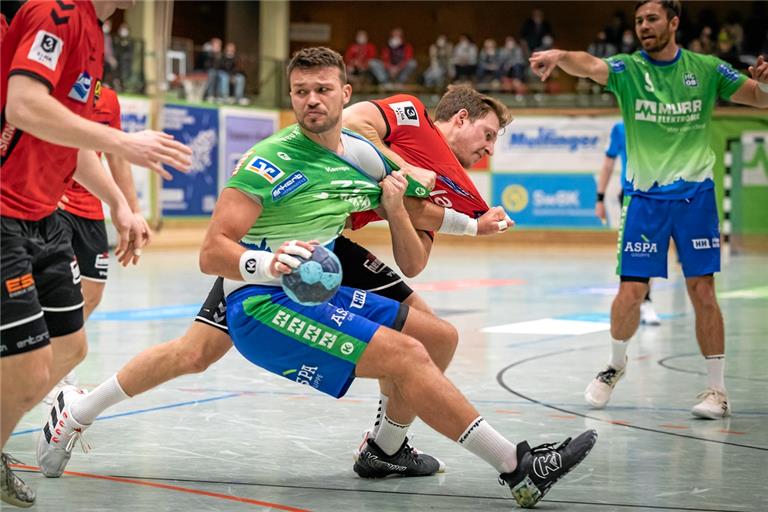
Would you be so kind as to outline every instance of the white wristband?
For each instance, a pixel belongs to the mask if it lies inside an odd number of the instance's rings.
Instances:
[[[442,234],[477,236],[478,227],[478,223],[476,219],[473,219],[466,215],[451,209],[444,209],[444,217],[440,229],[437,231]]]
[[[757,82],[758,88],[763,92],[768,93],[768,83]]]
[[[270,270],[270,267],[274,254],[268,251],[252,250],[248,250],[241,254],[239,262],[239,271],[244,282],[251,284],[260,284],[272,281],[275,279]]]

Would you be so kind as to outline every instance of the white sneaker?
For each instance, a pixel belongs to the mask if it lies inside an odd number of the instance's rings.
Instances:
[[[660,318],[655,311],[651,302],[649,301],[644,301],[640,307],[640,313],[641,323],[647,325],[653,326],[657,326],[661,324]]]
[[[75,444],[79,439],[82,449],[86,454],[91,448],[85,441],[81,434],[91,425],[82,425],[75,421],[71,413],[71,405],[85,397],[85,391],[72,386],[65,386],[60,391],[51,408],[50,416],[43,428],[38,441],[36,455],[40,471],[45,477],[54,478],[62,475],[71,456],[71,452]]]
[[[67,385],[78,387],[79,385],[79,380],[73,369],[58,383],[54,387],[46,396],[43,400],[43,403],[47,405],[52,405],[55,399],[58,395],[62,388]]]
[[[731,408],[726,392],[710,388],[708,388],[697,395],[697,399],[704,399],[692,408],[692,414],[697,417],[708,419],[720,419],[731,415]]]
[[[598,373],[594,380],[589,384],[585,391],[584,396],[588,404],[595,408],[600,409],[604,408],[610,399],[612,391],[618,382],[624,375],[627,367],[616,369],[609,365],[606,369]]]

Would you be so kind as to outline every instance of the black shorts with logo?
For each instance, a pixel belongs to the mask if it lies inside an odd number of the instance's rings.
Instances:
[[[105,220],[95,220],[82,217],[63,210],[57,210],[56,214],[61,218],[68,232],[72,247],[78,262],[82,278],[94,281],[105,282],[108,276],[109,260],[109,248]]]
[[[0,216],[0,243],[2,250],[0,257],[0,278],[2,282],[2,301],[0,307],[0,357],[8,356],[38,349],[49,344],[50,338],[73,333],[83,326],[83,299],[80,288],[80,272],[64,224],[57,215],[51,215],[38,221],[29,221]]]
[[[365,248],[343,236],[339,236],[335,241],[334,252],[340,260],[343,271],[342,285],[369,291],[402,303],[414,292],[403,280],[401,276]],[[195,320],[211,325],[227,333],[225,296],[223,289],[223,279],[218,277]]]

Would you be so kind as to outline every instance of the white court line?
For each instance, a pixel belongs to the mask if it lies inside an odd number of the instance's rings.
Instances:
[[[491,333],[530,334],[563,335],[579,335],[610,330],[610,324],[603,322],[596,322],[576,320],[568,320],[548,318],[543,319],[499,325],[483,328],[481,332]]]

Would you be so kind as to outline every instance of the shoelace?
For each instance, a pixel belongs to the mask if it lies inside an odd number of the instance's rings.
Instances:
[[[93,446],[89,444],[82,432],[75,431],[68,441],[64,449],[67,453],[71,453],[72,449],[73,449],[76,442],[79,441],[83,453],[89,453]]]
[[[709,388],[697,394],[697,399],[705,399],[714,394],[714,399],[720,399],[725,400],[727,395],[717,390]]]
[[[597,378],[604,383],[610,385],[610,381],[616,376],[617,370],[611,367],[599,373],[598,374]]]

